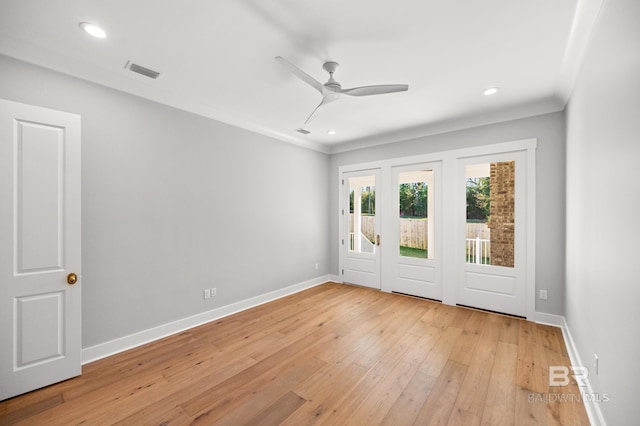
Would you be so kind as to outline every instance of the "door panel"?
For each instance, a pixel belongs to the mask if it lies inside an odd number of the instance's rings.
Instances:
[[[421,265],[414,265],[399,263],[398,266],[398,276],[400,279],[417,281],[428,282],[432,282],[436,280],[435,273],[435,268]]]
[[[360,272],[369,274],[373,274],[377,273],[376,263],[374,259],[364,259],[356,258],[350,255],[348,258],[347,268],[352,271],[356,272]]]
[[[19,120],[15,120],[17,157],[15,164],[16,177],[16,234],[18,273],[25,273],[49,270],[61,269],[63,248],[61,231],[63,227],[61,210],[64,206],[62,182],[64,178],[64,130],[58,127]]]
[[[464,305],[526,317],[526,260],[525,245],[527,228],[526,223],[526,190],[525,157],[524,152],[511,153],[470,158],[459,160],[459,172],[458,187],[465,190],[460,192],[458,223],[459,244],[456,257],[460,273],[459,279],[457,303]]]
[[[513,295],[516,289],[516,280],[514,276],[501,276],[496,273],[480,273],[467,271],[465,275],[466,281],[465,285],[467,289],[509,295]]]
[[[343,233],[341,250],[342,254],[342,281],[380,289],[380,218],[377,212],[377,206],[380,201],[378,186],[380,179],[380,169],[342,173]]]
[[[440,162],[393,167],[391,171],[391,196],[390,209],[385,209],[392,222],[388,239],[393,242],[384,248],[383,273],[386,290],[439,300],[442,298],[442,290],[438,232],[439,228],[438,216],[440,200],[439,182],[440,178]]]
[[[0,275],[0,389],[0,399],[8,398],[80,374],[81,329],[80,284],[71,285],[66,282],[69,273],[80,274],[80,117],[76,115],[0,100],[0,205]]]
[[[60,326],[64,323],[64,294],[60,292],[49,293],[16,298],[16,305],[14,322],[16,326],[17,351],[16,358],[16,369],[22,369],[35,364],[52,360],[64,355],[64,343],[63,339],[64,333]]]

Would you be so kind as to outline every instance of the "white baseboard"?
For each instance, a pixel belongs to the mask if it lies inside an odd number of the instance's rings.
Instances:
[[[591,425],[598,426],[607,426],[599,405],[596,402],[584,397],[585,394],[593,395],[593,390],[588,376],[585,381],[585,386],[579,388],[584,398],[582,399]],[[565,318],[562,317],[563,322],[562,329],[564,339],[572,366],[584,366],[584,365],[580,357],[576,346]]]
[[[295,293],[324,283],[333,279],[330,274],[257,296],[172,322],[93,346],[82,349],[82,363],[86,364],[165,337],[218,319]]]
[[[332,275],[334,274],[330,275],[329,276],[330,281],[337,283],[341,283],[341,281],[339,275]]]
[[[535,322],[538,323],[562,328],[566,324],[563,316],[545,313],[543,312],[535,312]]]
[[[567,323],[565,317],[541,312],[536,312],[535,317],[535,322],[538,323],[559,327],[561,328],[564,340],[572,366],[584,366],[578,352]],[[588,377],[585,381],[585,386],[579,388],[584,398],[582,398],[591,425],[606,426],[600,407],[597,402],[593,401],[589,398],[584,397],[585,394],[593,395],[593,390]]]

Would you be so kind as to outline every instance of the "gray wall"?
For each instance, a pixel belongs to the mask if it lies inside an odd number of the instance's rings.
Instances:
[[[71,77],[0,56],[0,98],[76,113],[82,115],[82,175],[83,347],[87,347],[261,294],[328,274],[328,217],[327,204],[328,156]],[[218,297],[203,301],[202,289],[216,286]]]
[[[339,166],[449,150],[467,147],[492,144],[531,138],[537,138],[538,142],[536,157],[537,190],[536,199],[536,278],[538,287],[548,290],[548,301],[536,300],[536,311],[559,315],[564,315],[565,231],[564,219],[565,211],[565,125],[563,112],[559,112],[425,137],[332,155],[330,162],[330,198],[331,224],[329,229],[331,273],[337,275],[339,258],[338,243],[338,170]]]
[[[567,289],[566,318],[584,365],[590,369],[590,380],[596,392],[609,395],[611,401],[600,404],[608,425],[637,425],[640,417],[637,386],[640,381],[640,369],[638,362],[640,351],[640,264],[638,260],[639,234],[636,227],[640,210],[638,183],[640,155],[640,3],[636,0],[620,0],[605,2],[567,110]],[[593,353],[600,357],[599,375],[594,374]]]

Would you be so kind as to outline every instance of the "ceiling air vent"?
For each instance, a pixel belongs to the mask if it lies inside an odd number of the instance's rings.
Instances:
[[[125,66],[125,68],[127,68],[131,71],[142,75],[153,79],[157,79],[160,75],[160,72],[155,71],[137,64],[133,63],[129,60]]]
[[[302,134],[306,134],[305,135],[310,133],[311,132],[307,130],[302,128],[299,128],[294,130]]]

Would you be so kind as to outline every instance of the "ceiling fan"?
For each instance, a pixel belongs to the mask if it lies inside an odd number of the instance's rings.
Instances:
[[[317,90],[322,94],[322,100],[305,121],[304,124],[307,124],[318,109],[322,106],[339,99],[341,95],[358,96],[367,96],[408,91],[408,85],[404,84],[375,85],[358,87],[346,89],[342,89],[341,84],[336,81],[332,76],[339,65],[337,62],[330,61],[323,63],[323,69],[329,73],[329,79],[324,85],[279,55],[275,59],[297,77]]]

